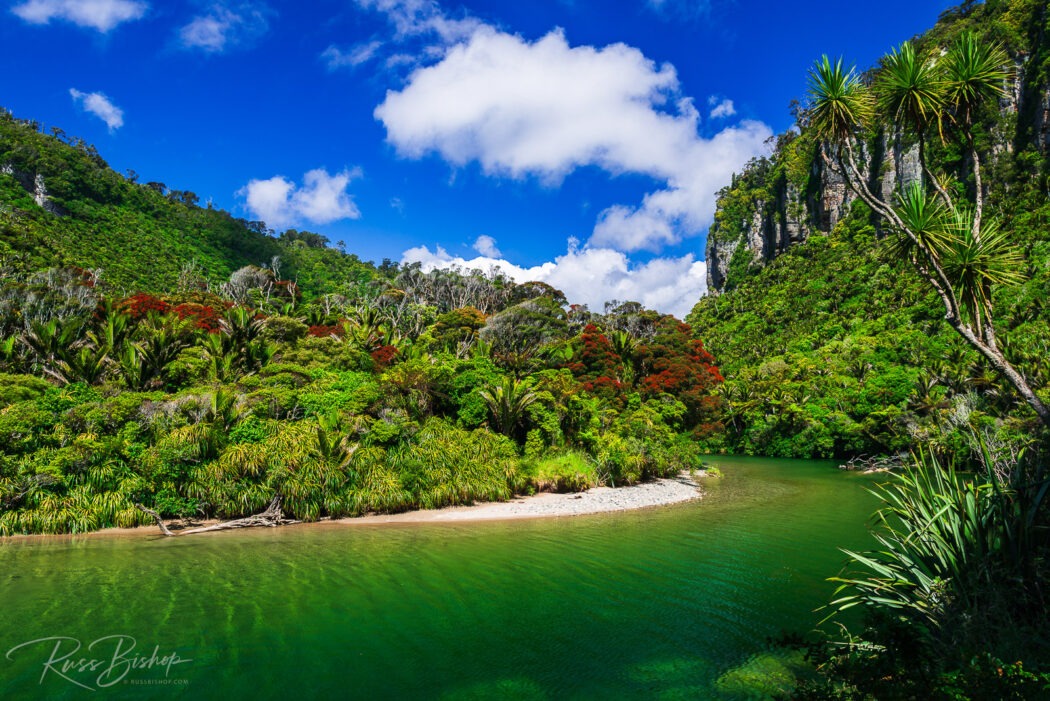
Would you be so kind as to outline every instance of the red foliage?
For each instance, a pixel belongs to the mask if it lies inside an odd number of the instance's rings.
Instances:
[[[579,359],[566,365],[580,383],[582,388],[590,393],[610,399],[618,399],[622,397],[624,387],[617,377],[620,366],[620,360],[608,338],[592,324],[588,324],[581,334],[582,347],[580,352]]]
[[[701,341],[691,337],[691,327],[668,316],[660,319],[656,325],[656,335],[650,343],[641,349],[644,370],[640,385],[643,396],[657,396],[664,393],[674,396],[685,404],[690,422],[707,430],[714,430],[718,423],[712,420],[718,413],[719,401],[713,392],[724,380],[716,365],[713,356],[705,350]]]
[[[619,396],[623,389],[623,384],[619,379],[603,376],[582,381],[580,386],[583,390],[599,396],[603,396],[609,398],[614,398]]]
[[[136,321],[140,320],[148,315],[152,312],[163,314],[167,313],[171,308],[169,304],[163,300],[152,295],[144,293],[140,293],[121,300],[117,305],[120,310],[132,317]]]
[[[697,425],[692,432],[693,436],[697,439],[705,439],[722,432],[724,429],[724,425],[719,421],[714,422],[704,422]]]
[[[315,325],[309,327],[308,334],[311,336],[322,338],[327,338],[334,335],[338,337],[342,338],[344,334],[344,328],[340,325]]]
[[[384,345],[371,352],[370,356],[376,364],[378,370],[390,365],[396,358],[398,354],[398,350],[395,346]]]
[[[91,289],[95,287],[97,278],[95,273],[89,270],[76,266],[72,266],[68,269],[80,278],[80,284]]]
[[[212,333],[218,332],[220,329],[219,321],[222,315],[212,306],[195,303],[184,303],[176,306],[173,310],[176,315],[181,319],[192,319],[196,328]]]
[[[302,294],[297,283],[291,280],[277,280],[274,284],[278,296],[291,299],[298,300],[302,298]]]

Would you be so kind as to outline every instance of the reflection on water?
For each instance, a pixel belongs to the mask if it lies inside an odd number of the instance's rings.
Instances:
[[[87,645],[107,635],[131,636],[138,646],[120,664],[138,656],[143,670],[117,666],[125,678],[105,691],[106,698],[163,698],[224,699],[290,693],[309,698],[561,699],[566,698],[757,698],[789,677],[799,661],[766,649],[765,639],[787,629],[808,630],[832,588],[825,580],[843,563],[837,547],[865,547],[865,522],[875,503],[863,489],[871,479],[837,471],[827,462],[715,459],[727,476],[707,482],[703,501],[637,512],[547,520],[369,527],[309,526],[211,534],[186,538],[78,538],[17,540],[0,546],[0,653],[37,638],[68,636],[85,646],[72,659],[102,657],[98,672],[113,666],[114,638],[87,650]],[[87,692],[42,665],[53,655],[54,642],[43,642],[0,655],[0,698],[82,698]],[[163,668],[155,660],[172,653],[188,661]],[[98,675],[70,672],[70,678],[94,684]]]

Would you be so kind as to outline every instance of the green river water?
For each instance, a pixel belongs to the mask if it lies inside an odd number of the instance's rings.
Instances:
[[[716,458],[726,477],[705,480],[706,496],[702,501],[625,513],[525,521],[356,527],[315,525],[221,533],[177,539],[134,536],[13,539],[0,544],[0,698],[371,699],[557,699],[762,698],[784,677],[785,656],[767,651],[766,637],[811,628],[834,586],[825,581],[844,561],[836,547],[864,548],[869,542],[865,522],[876,504],[864,489],[874,478],[840,472],[827,462]],[[62,669],[60,660],[80,642],[82,647],[65,660],[96,659],[95,670]],[[129,668],[133,657],[145,668]]]

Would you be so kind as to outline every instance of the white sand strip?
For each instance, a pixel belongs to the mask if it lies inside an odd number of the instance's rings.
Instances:
[[[421,523],[494,520],[570,516],[636,509],[671,504],[700,498],[701,493],[697,483],[687,471],[678,476],[621,488],[599,487],[579,493],[543,493],[532,496],[519,497],[507,502],[490,502],[467,506],[340,519],[330,522],[349,525],[373,525],[393,523]]]
[[[681,472],[678,476],[621,488],[598,487],[579,493],[543,493],[531,496],[519,497],[507,502],[487,502],[474,505],[337,519],[296,525],[302,527],[460,522],[560,517],[631,510],[672,504],[701,498],[702,493],[695,479],[705,475],[701,470],[692,475],[688,472]],[[130,528],[109,528],[84,534],[70,535],[20,535],[0,537],[0,543],[10,540],[31,539],[73,539],[85,537],[120,537],[163,536],[155,525]],[[210,520],[193,526],[211,525],[219,521]],[[176,527],[176,522],[168,521],[169,527]],[[201,535],[218,535],[229,531]]]

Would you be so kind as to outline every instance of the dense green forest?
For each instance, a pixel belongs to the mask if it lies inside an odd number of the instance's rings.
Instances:
[[[931,442],[943,456],[962,447],[965,438],[951,429],[959,416],[1014,437],[1031,429],[1035,416],[994,369],[945,322],[945,311],[936,294],[895,247],[892,229],[859,197],[846,202],[844,215],[831,227],[821,201],[834,195],[834,181],[820,157],[826,147],[803,105],[796,107],[799,127],[778,137],[772,155],[755,161],[720,193],[711,244],[732,250],[721,292],[702,299],[686,319],[718,358],[727,381],[720,391],[726,406],[725,451],[791,457],[841,457],[892,454]],[[972,4],[948,11],[935,28],[912,42],[919,56],[927,56],[971,30],[978,40],[1002,47],[1010,57],[1011,79],[1024,77],[1020,108],[1008,93],[982,103],[973,120],[974,144],[981,155],[987,215],[1019,251],[1019,281],[993,287],[999,346],[1045,401],[1050,400],[1050,311],[1045,304],[1050,283],[1050,205],[1046,178],[1050,174],[1042,104],[1050,83],[1050,52],[1044,2],[1013,1]],[[950,119],[926,127],[926,161],[964,195],[975,187],[966,142],[952,136]],[[861,136],[861,146],[877,165],[869,176],[876,184],[902,155],[914,155],[916,132],[884,124],[871,124]],[[754,219],[797,221],[810,232],[804,241],[763,257],[746,244]],[[882,68],[863,73],[864,81],[877,84]]]
[[[275,236],[261,222],[246,222],[198,204],[196,196],[115,174],[91,147],[5,113],[0,119],[0,430],[0,534],[77,532],[147,523],[150,518],[137,504],[167,517],[238,517],[261,511],[276,501],[293,518],[305,520],[495,500],[543,489],[576,490],[599,484],[621,485],[700,466],[697,440],[720,430],[714,389],[722,380],[712,358],[681,321],[624,302],[599,314],[568,305],[562,293],[542,283],[519,284],[482,271],[430,272],[385,262],[378,268],[328,246],[319,234],[290,230]]]

